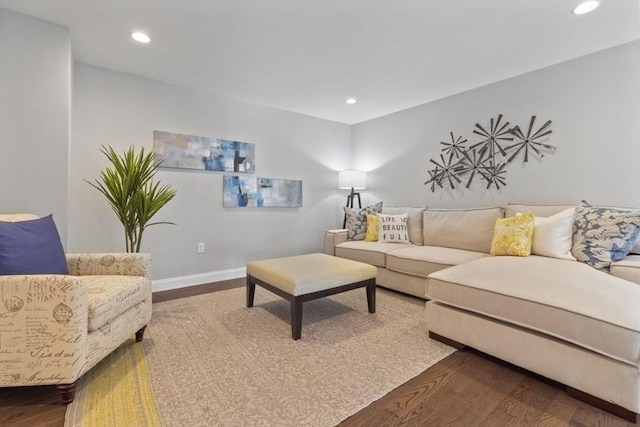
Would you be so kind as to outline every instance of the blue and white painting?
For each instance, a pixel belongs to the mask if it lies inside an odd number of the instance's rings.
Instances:
[[[259,177],[258,178],[233,175],[225,175],[223,178],[223,207],[302,207],[302,181]]]
[[[154,150],[162,160],[161,167],[244,173],[255,173],[255,144],[221,139],[173,133],[161,131],[154,131]]]

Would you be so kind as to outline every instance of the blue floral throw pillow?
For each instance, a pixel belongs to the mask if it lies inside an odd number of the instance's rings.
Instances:
[[[607,270],[612,262],[618,261],[627,256],[640,232],[640,211],[633,211],[591,206],[583,201],[582,205],[577,206],[574,217],[572,253],[577,260],[602,270]]]
[[[379,202],[376,204],[360,209],[344,207],[344,209],[346,216],[347,236],[348,240],[363,240],[366,234],[367,226],[367,222],[366,215],[369,214],[380,213],[384,202]]]

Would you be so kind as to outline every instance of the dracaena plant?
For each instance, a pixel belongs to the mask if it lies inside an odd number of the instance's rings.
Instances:
[[[93,182],[84,180],[103,194],[123,226],[127,252],[139,252],[142,240],[142,236],[145,229],[153,225],[164,224],[174,224],[170,222],[150,222],[153,216],[176,195],[176,191],[168,185],[163,185],[153,180],[161,161],[157,154],[153,151],[145,152],[144,146],[138,151],[132,146],[120,156],[111,146],[102,146],[101,151],[107,158],[111,165],[101,171],[100,177]]]

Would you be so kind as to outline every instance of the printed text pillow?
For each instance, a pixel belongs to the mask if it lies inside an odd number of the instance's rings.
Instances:
[[[377,214],[378,220],[378,241],[388,243],[410,243],[408,232],[408,226],[407,222],[408,218],[408,213],[396,215],[384,214]]]

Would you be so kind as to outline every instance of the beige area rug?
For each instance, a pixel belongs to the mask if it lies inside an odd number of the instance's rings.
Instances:
[[[428,338],[425,324],[424,301],[378,288],[376,314],[368,314],[365,290],[359,289],[304,304],[302,339],[295,341],[291,338],[290,303],[256,286],[255,307],[246,309],[244,287],[155,304],[153,318],[142,342],[160,421],[163,426],[332,426],[360,410],[453,352],[452,348]]]

